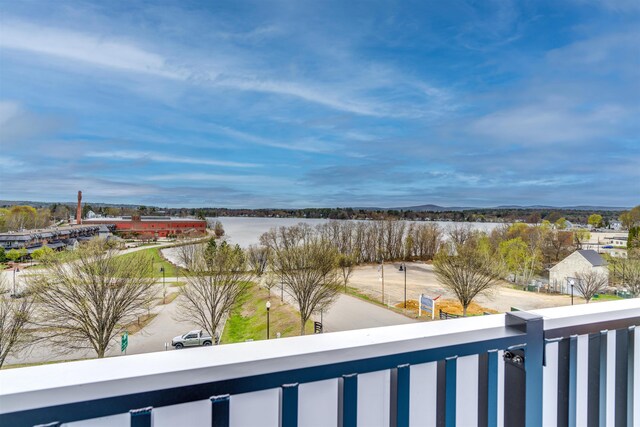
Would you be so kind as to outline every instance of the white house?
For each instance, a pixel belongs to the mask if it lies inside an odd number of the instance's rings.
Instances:
[[[595,250],[577,250],[568,256],[550,269],[549,282],[551,286],[556,286],[564,293],[570,293],[569,280],[575,279],[578,273],[596,270],[608,277],[608,270],[606,262]]]
[[[607,237],[606,240],[608,240],[608,244],[615,246],[626,247],[627,245],[628,237],[626,236],[615,236],[611,237]]]

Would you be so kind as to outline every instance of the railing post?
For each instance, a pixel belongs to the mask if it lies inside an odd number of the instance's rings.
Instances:
[[[212,427],[228,427],[230,422],[230,418],[229,414],[230,410],[230,397],[229,393],[224,395],[214,396],[210,397],[211,405],[211,417],[212,415],[211,423]]]
[[[152,407],[146,407],[129,411],[130,415],[130,427],[152,427]]]
[[[522,425],[526,427],[542,427],[543,375],[543,363],[544,337],[543,318],[538,315],[522,311],[506,313],[505,326],[513,328],[525,333],[524,346],[522,350],[505,351],[505,381],[504,388],[505,392],[504,417],[504,425]]]

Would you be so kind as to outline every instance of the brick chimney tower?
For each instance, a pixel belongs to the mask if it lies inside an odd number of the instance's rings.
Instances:
[[[80,191],[78,191],[78,200],[76,218],[76,224],[78,224],[78,225],[82,223],[82,208],[81,204],[82,198],[82,192]]]

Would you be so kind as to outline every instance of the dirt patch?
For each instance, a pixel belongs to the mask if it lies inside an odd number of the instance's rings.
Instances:
[[[436,316],[437,318],[441,310],[449,314],[462,315],[463,310],[460,303],[451,299],[438,299],[436,302]],[[484,307],[476,303],[471,303],[467,310],[467,315],[482,315],[485,313],[498,313],[498,311]],[[419,310],[419,304],[417,300],[407,300],[407,311],[411,312],[417,317]],[[394,305],[396,308],[403,309],[405,304],[401,302]]]
[[[156,313],[151,313],[151,314],[139,316],[137,321],[133,322],[129,324],[124,328],[130,336],[138,332],[148,325],[157,315]]]

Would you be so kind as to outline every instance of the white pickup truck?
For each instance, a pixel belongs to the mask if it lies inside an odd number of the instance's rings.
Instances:
[[[177,336],[172,339],[171,345],[177,349],[180,349],[184,347],[205,346],[211,346],[213,342],[212,338],[209,334],[204,331],[200,330],[193,330],[181,336]]]

